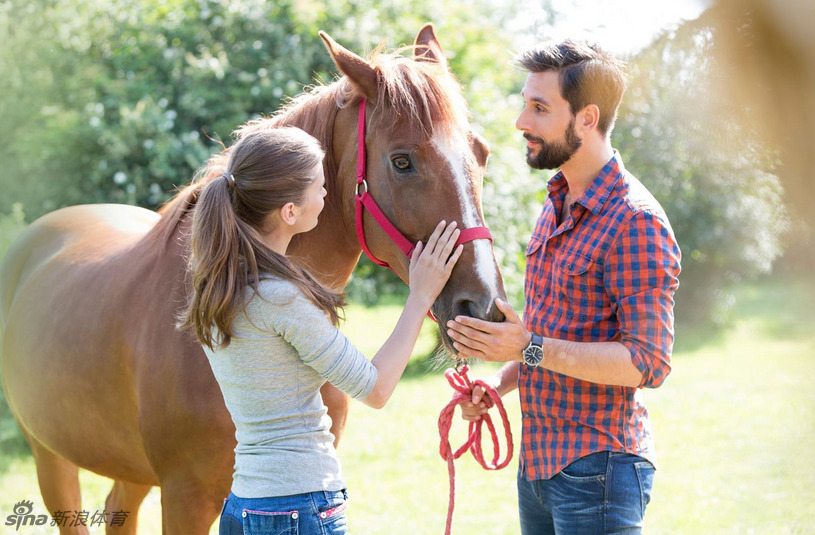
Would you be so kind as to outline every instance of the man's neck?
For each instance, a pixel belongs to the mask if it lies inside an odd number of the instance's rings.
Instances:
[[[567,182],[569,190],[568,198],[572,201],[576,200],[582,196],[603,168],[613,156],[614,152],[609,141],[605,140],[595,144],[585,143],[570,160],[560,168]]]

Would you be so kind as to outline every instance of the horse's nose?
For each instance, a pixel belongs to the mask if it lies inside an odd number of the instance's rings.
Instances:
[[[503,322],[505,318],[504,314],[498,309],[495,303],[495,297],[490,296],[478,297],[470,295],[460,295],[453,300],[453,317],[462,315],[493,322]]]

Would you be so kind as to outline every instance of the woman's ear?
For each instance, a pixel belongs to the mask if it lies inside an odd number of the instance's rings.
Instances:
[[[296,207],[294,203],[290,202],[282,206],[279,212],[281,220],[284,224],[291,226],[296,223]]]

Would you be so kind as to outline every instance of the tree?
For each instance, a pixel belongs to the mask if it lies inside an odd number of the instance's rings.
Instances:
[[[227,138],[234,127],[254,116],[273,112],[285,96],[299,92],[315,72],[326,72],[330,62],[315,32],[304,32],[292,11],[292,2],[148,1],[101,2],[49,1],[24,2],[13,0],[0,18],[7,47],[3,48],[0,80],[2,95],[3,141],[0,150],[8,193],[3,202],[23,201],[28,214],[35,217],[61,206],[86,202],[121,202],[156,208],[179,186],[188,182],[210,153],[219,148],[218,138]]]
[[[676,315],[679,322],[704,324],[724,322],[734,299],[730,291],[736,282],[769,271],[781,252],[781,238],[789,223],[781,201],[782,188],[776,175],[777,155],[763,143],[749,120],[749,110],[733,102],[717,87],[714,75],[720,67],[713,51],[716,44],[710,25],[702,18],[663,35],[634,59],[630,86],[620,111],[614,138],[629,168],[638,175],[664,206],[683,252],[681,282],[677,297]]]

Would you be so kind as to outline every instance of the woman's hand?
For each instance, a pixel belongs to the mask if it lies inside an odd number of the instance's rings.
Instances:
[[[463,251],[463,245],[454,247],[460,233],[455,222],[448,224],[442,220],[431,235],[426,245],[421,242],[417,243],[410,260],[409,277],[410,297],[418,300],[426,310],[430,308],[448,280],[455,264]]]
[[[455,222],[448,225],[442,220],[429,238],[426,246],[419,242],[416,246],[411,256],[409,271],[409,281],[410,293],[402,313],[391,335],[371,361],[377,370],[377,381],[372,391],[364,402],[373,408],[381,408],[385,406],[405,368],[412,352],[426,314],[449,278],[453,268],[463,249],[463,245],[454,247],[460,233]]]

